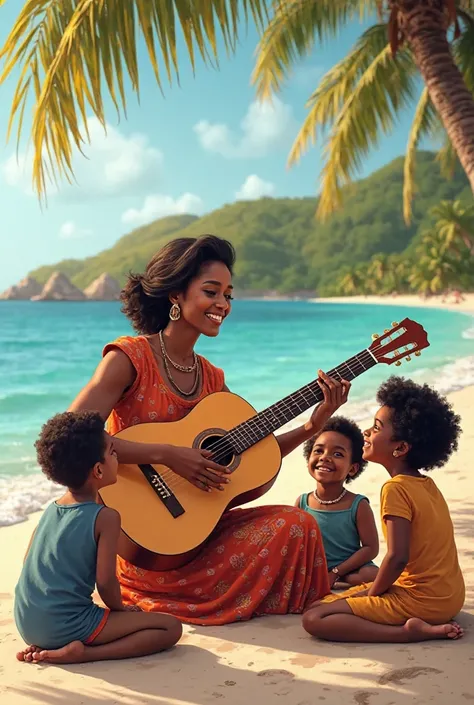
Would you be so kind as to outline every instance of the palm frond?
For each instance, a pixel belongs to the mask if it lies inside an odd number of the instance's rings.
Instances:
[[[439,127],[440,121],[438,114],[433,105],[429,96],[426,86],[422,92],[421,96],[416,109],[409,136],[404,164],[403,205],[403,212],[405,221],[408,225],[411,222],[412,210],[411,206],[415,190],[414,179],[417,149],[421,140],[425,137],[433,135]]]
[[[387,28],[384,23],[372,27],[363,33],[353,50],[324,76],[319,86],[308,102],[309,112],[292,148],[289,158],[290,166],[298,161],[310,143],[314,143],[319,127],[323,131],[330,126],[331,130],[325,150],[325,165],[322,172],[322,186],[317,215],[323,219],[332,213],[341,202],[341,190],[361,167],[363,158],[377,142],[381,132],[388,133],[392,128],[396,115],[414,99],[416,68],[409,50],[401,49],[394,58],[387,42]]]
[[[474,205],[467,206],[458,200],[454,201],[447,201],[445,200],[431,210],[431,214],[436,220],[436,229],[440,239],[447,250],[455,248],[457,240],[461,241],[468,254],[472,255],[474,248]]]
[[[127,77],[134,92],[139,95],[139,75],[138,42],[143,35],[158,86],[162,88],[164,72],[169,83],[179,79],[178,62],[178,35],[183,34],[193,71],[198,54],[206,65],[218,64],[218,41],[220,36],[228,53],[235,49],[241,26],[247,24],[251,15],[258,29],[262,32],[267,16],[267,0],[171,0],[122,0],[118,2],[103,0],[27,0],[0,52],[4,64],[0,86],[16,67],[20,70],[10,115],[9,136],[14,122],[18,120],[18,140],[22,132],[24,111],[32,91],[35,103],[32,132],[34,151],[33,179],[35,188],[40,196],[45,196],[48,178],[58,175],[73,179],[72,160],[74,146],[80,150],[88,138],[86,116],[88,107],[105,127],[103,95],[106,89],[118,110],[126,113],[125,84]]]
[[[317,39],[321,44],[327,39],[336,36],[341,27],[358,15],[361,19],[375,12],[377,0],[285,0],[275,0],[273,15],[258,45],[256,65],[252,77],[252,82],[256,85],[257,95],[263,99],[267,98],[274,92],[279,90],[289,71],[299,59],[309,54]]]
[[[343,59],[332,67],[321,79],[318,87],[311,96],[306,105],[309,111],[291,150],[288,161],[290,166],[299,161],[308,148],[309,144],[314,144],[317,138],[317,128],[320,127],[322,131],[335,122],[341,110],[354,91],[360,78],[373,62],[374,57],[379,55],[387,47],[386,25],[378,25],[371,28],[364,33],[355,46]]]

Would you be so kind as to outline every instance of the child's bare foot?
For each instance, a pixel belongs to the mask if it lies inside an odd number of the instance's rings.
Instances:
[[[455,640],[461,638],[464,633],[463,629],[455,621],[441,625],[431,625],[418,618],[411,618],[405,623],[405,628],[413,637],[417,637],[417,640],[440,639],[450,639]]]
[[[29,662],[33,662],[33,654],[40,651],[39,646],[31,645],[16,654],[16,658],[20,661]]]
[[[84,658],[85,647],[83,643],[79,641],[74,641],[61,648],[52,650],[39,650],[34,653],[32,660],[36,663],[60,663],[65,664],[82,662]]]

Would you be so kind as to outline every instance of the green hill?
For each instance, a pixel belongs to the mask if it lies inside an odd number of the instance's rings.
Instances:
[[[111,248],[85,260],[67,260],[35,270],[29,273],[43,284],[54,270],[62,270],[79,288],[84,288],[104,271],[123,282],[128,271],[142,271],[150,258],[166,241],[179,236],[195,236],[212,233],[228,239],[235,245],[238,255],[235,276],[236,287],[242,291],[261,291],[276,290],[282,293],[303,290],[316,290],[323,293],[342,267],[368,261],[375,253],[401,252],[410,244],[427,221],[429,209],[444,199],[468,197],[470,192],[465,174],[459,169],[450,181],[443,179],[433,153],[421,152],[418,159],[417,178],[418,191],[414,204],[413,223],[408,227],[404,224],[402,211],[403,158],[399,158],[371,175],[347,188],[344,206],[325,223],[318,223],[315,218],[317,198],[264,198],[257,201],[237,202],[218,209],[199,218],[189,215],[167,217],[135,230],[123,237]]]

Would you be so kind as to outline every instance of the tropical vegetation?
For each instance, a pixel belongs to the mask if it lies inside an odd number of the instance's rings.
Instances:
[[[343,272],[327,293],[344,295],[393,294],[415,292],[425,296],[445,293],[451,290],[465,291],[474,289],[474,206],[457,201],[444,201],[430,210],[431,225],[423,230],[402,255],[398,254],[387,255],[382,253],[375,255],[369,262],[360,264]]]
[[[399,113],[419,98],[409,139],[405,173],[405,219],[410,220],[415,153],[421,139],[445,134],[444,161],[451,164],[456,154],[474,190],[474,0],[272,0],[121,0],[26,0],[0,54],[4,64],[0,84],[6,81],[15,69],[20,71],[11,111],[10,129],[16,120],[20,138],[26,106],[33,104],[32,141],[34,148],[34,183],[39,195],[44,195],[48,181],[64,175],[72,179],[72,152],[88,139],[86,114],[91,111],[105,124],[105,92],[110,96],[118,112],[126,112],[126,83],[139,94],[139,42],[143,39],[159,86],[179,78],[179,39],[182,35],[193,70],[200,59],[209,66],[219,62],[219,39],[227,52],[234,52],[240,33],[251,17],[262,35],[255,73],[258,94],[264,97],[279,89],[298,60],[324,41],[335,40],[340,29],[357,18],[379,22],[363,32],[355,47],[323,77],[308,103],[308,115],[290,155],[290,162],[297,161],[319,131],[328,133],[318,212],[322,217],[332,213],[341,201],[342,189],[359,171],[364,155],[378,143],[382,134],[389,134]]]
[[[307,115],[290,153],[289,163],[294,164],[317,138],[325,137],[324,162],[318,213],[321,218],[327,217],[341,204],[342,188],[358,173],[370,149],[381,144],[385,135],[390,135],[397,119],[408,107],[414,106],[414,117],[408,138],[405,166],[403,202],[405,220],[409,223],[415,186],[415,157],[420,144],[426,138],[443,143],[439,156],[443,173],[449,174],[457,155],[474,189],[474,0],[291,0],[274,4],[274,11],[260,43],[254,75],[258,94],[264,98],[279,90],[299,60],[324,42],[334,41],[341,28],[358,16],[363,20],[378,18],[378,22],[365,30],[346,56],[327,71],[307,102]]]
[[[344,206],[324,223],[318,223],[314,217],[317,198],[270,198],[230,204],[198,218],[191,215],[170,216],[148,224],[124,236],[110,249],[83,260],[67,260],[36,270],[30,273],[43,284],[55,269],[62,271],[80,288],[84,288],[103,272],[107,272],[123,283],[128,271],[142,271],[154,252],[169,239],[180,236],[194,237],[208,232],[215,233],[232,241],[237,251],[235,282],[238,291],[259,294],[273,290],[282,294],[306,291],[311,294],[347,294],[378,290],[404,290],[407,285],[407,262],[417,257],[414,252],[434,220],[429,211],[443,201],[459,201],[450,211],[446,211],[443,239],[457,247],[461,246],[459,241],[468,242],[472,215],[466,207],[472,199],[468,182],[462,170],[458,165],[450,182],[442,179],[436,167],[434,154],[423,152],[418,155],[419,191],[410,225],[406,226],[399,206],[403,187],[403,158],[399,159],[349,187],[344,197]],[[458,230],[454,231],[452,225],[455,216]],[[442,220],[441,212],[436,218]]]

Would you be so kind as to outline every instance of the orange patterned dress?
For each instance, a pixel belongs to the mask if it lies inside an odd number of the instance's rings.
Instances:
[[[160,572],[141,569],[118,557],[118,575],[125,604],[138,604],[144,611],[161,611],[175,615],[185,622],[203,625],[221,625],[266,614],[301,613],[306,604],[329,593],[328,572],[319,528],[313,517],[304,511],[288,506],[263,506],[255,508],[234,509],[226,513],[199,555],[189,563],[176,570]],[[137,372],[135,383],[116,406],[108,420],[108,431],[113,434],[130,425],[146,422],[178,421],[207,394],[222,390],[224,383],[223,372],[201,357],[203,376],[202,391],[199,397],[190,401],[177,396],[165,384],[147,339],[140,336],[119,338],[104,349],[104,354],[117,347],[128,355]]]

